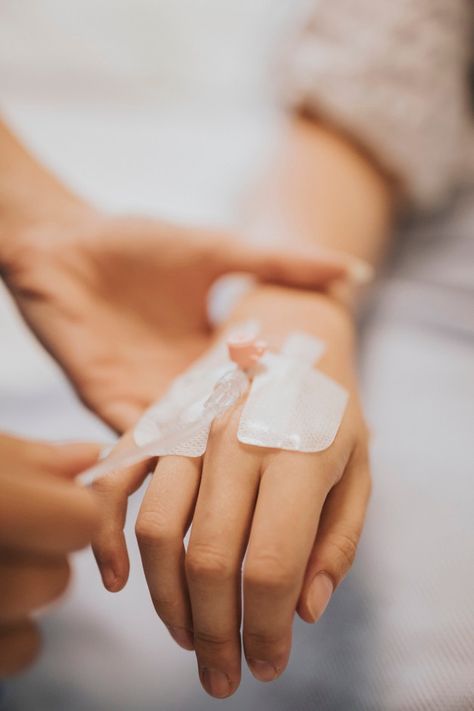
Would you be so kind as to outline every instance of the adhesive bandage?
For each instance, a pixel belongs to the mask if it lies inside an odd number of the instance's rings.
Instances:
[[[347,392],[330,378],[312,367],[309,350],[307,351],[308,361],[299,360],[284,354],[284,348],[281,354],[267,353],[261,360],[254,376],[248,397],[243,409],[238,430],[238,439],[243,443],[258,446],[304,452],[318,452],[327,448],[332,444],[339,428],[348,398]],[[317,353],[317,344],[308,344],[312,353]]]
[[[247,346],[246,362],[249,366],[258,360],[260,352],[254,346],[259,329],[258,322],[251,320],[241,324],[224,337],[205,355],[199,359],[186,371],[175,379],[163,398],[149,408],[138,422],[134,430],[134,440],[137,446],[144,446],[156,441],[156,450],[152,456],[177,455],[193,457],[202,456],[206,449],[210,429],[212,422],[204,411],[207,402],[217,384],[223,379],[230,391],[235,378],[237,388],[242,387],[242,380],[232,376],[242,364],[237,357],[233,360],[229,356],[233,347],[235,354],[239,353],[241,358]],[[171,447],[168,438],[164,444],[160,438],[169,431],[170,427],[177,428],[183,427],[193,422],[197,423],[192,437],[184,438],[175,446]],[[255,355],[254,361],[247,356],[249,352]]]
[[[164,397],[147,410],[135,427],[133,435],[136,445],[140,447],[156,441],[156,449],[152,456],[162,456],[171,454],[192,457],[202,456],[206,450],[209,433],[212,422],[203,417],[205,404],[219,379],[237,369],[236,365],[229,360],[224,340],[183,374],[176,379]],[[200,423],[191,437],[184,439],[170,448],[169,444],[160,443],[160,438],[171,426],[184,425],[192,422]]]
[[[113,454],[80,476],[87,484],[96,477],[152,457],[170,455],[201,457],[206,450],[211,426],[214,419],[220,416],[247,393],[247,399],[243,407],[237,436],[240,442],[254,446],[304,452],[316,452],[324,450],[332,444],[341,423],[348,397],[346,390],[313,366],[325,350],[324,342],[305,333],[295,332],[290,334],[279,353],[268,352],[264,342],[257,339],[258,325],[254,322],[249,322],[223,340],[175,381],[162,399],[146,411],[134,429],[135,446],[126,451]]]

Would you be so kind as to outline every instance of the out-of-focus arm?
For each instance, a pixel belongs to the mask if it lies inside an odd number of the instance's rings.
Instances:
[[[286,101],[298,111],[302,110],[315,119],[336,129],[367,151],[382,170],[393,177],[398,187],[398,197],[416,209],[431,209],[447,198],[466,170],[466,152],[473,137],[468,78],[469,64],[473,57],[474,5],[467,0],[334,0],[330,2],[314,2],[305,26],[292,43],[282,62],[282,84]]]
[[[400,209],[433,209],[445,200],[464,174],[466,148],[471,130],[467,77],[470,55],[473,8],[468,0],[399,0],[336,0],[330,3],[315,3],[306,25],[284,56],[280,78],[293,118],[254,201],[250,231],[293,243],[302,240],[343,249],[375,264],[389,240],[393,221]]]
[[[79,216],[91,211],[90,207],[75,195],[38,161],[17,138],[4,122],[0,120],[0,268],[3,261],[8,260],[10,251],[15,241],[17,233],[39,223],[46,224],[51,222],[69,224]]]
[[[292,121],[262,185],[255,198],[250,229],[257,237],[269,235],[274,239],[292,243],[307,242],[344,250],[374,265],[383,250],[390,234],[393,211],[394,187],[390,180],[375,163],[344,136],[326,126],[308,118],[297,117]]]

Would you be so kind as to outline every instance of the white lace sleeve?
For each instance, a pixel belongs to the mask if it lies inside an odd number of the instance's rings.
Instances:
[[[473,4],[467,0],[324,0],[314,3],[309,22],[289,54],[284,73],[285,94],[293,106],[303,108],[315,116],[329,121],[351,135],[369,150],[380,165],[397,178],[406,197],[419,208],[430,208],[444,198],[459,178],[465,164],[466,136],[471,133],[467,77],[473,34]]]

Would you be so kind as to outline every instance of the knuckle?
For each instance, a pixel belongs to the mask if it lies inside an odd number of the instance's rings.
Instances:
[[[182,626],[182,620],[181,607],[176,599],[172,599],[167,596],[165,596],[158,594],[151,594],[152,600],[156,612],[162,621],[167,627],[176,626]]]
[[[236,442],[236,437],[240,421],[240,408],[232,407],[220,418],[215,419],[211,426],[209,438],[210,446],[222,448],[227,448],[231,451],[234,451],[238,445]]]
[[[275,593],[285,593],[293,588],[297,579],[297,571],[290,565],[284,562],[278,554],[270,552],[262,552],[249,559],[244,572],[244,583],[246,587],[256,592]]]
[[[330,491],[341,479],[344,473],[344,468],[346,457],[341,457],[336,461],[332,461],[326,466],[322,467],[321,471],[318,473],[321,485],[326,491]]]
[[[245,631],[245,646],[247,651],[251,649],[271,649],[277,652],[282,648],[283,649],[286,645],[286,638],[281,635],[277,635],[268,630],[263,630],[251,629]]]
[[[204,646],[216,653],[218,653],[234,642],[230,635],[220,634],[200,629],[194,629],[194,640],[197,645]]]
[[[234,576],[236,572],[230,559],[226,556],[224,551],[221,551],[214,547],[200,544],[202,545],[191,547],[185,559],[186,576],[192,581],[197,581],[222,582]]]
[[[98,478],[92,483],[90,488],[99,496],[102,498],[108,498],[116,493],[119,489],[118,484],[113,475],[114,474],[106,474]]]
[[[349,570],[353,563],[356,555],[359,536],[356,531],[347,529],[348,530],[340,530],[336,533],[333,533],[328,540],[328,544],[334,553],[333,557],[334,561],[333,565],[336,566],[338,577],[341,577]]]
[[[135,526],[135,533],[138,541],[141,546],[163,546],[167,547],[174,544],[177,539],[177,535],[167,524],[160,515],[151,511],[140,513]]]

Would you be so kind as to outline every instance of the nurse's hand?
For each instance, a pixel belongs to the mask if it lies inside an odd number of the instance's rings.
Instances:
[[[155,220],[135,217],[109,218],[87,208],[78,206],[57,218],[32,223],[10,235],[0,252],[0,270],[22,314],[39,339],[67,373],[83,402],[118,432],[131,426],[147,405],[161,394],[172,378],[194,360],[210,343],[211,331],[207,318],[206,301],[209,288],[218,277],[229,272],[250,272],[260,279],[317,289],[326,286],[331,280],[346,276],[350,268],[350,257],[313,249],[290,253],[253,247],[214,231],[185,228]]]
[[[99,521],[99,509],[94,495],[74,484],[72,480],[79,472],[96,461],[99,453],[97,445],[89,444],[52,445],[0,435],[0,679],[12,675],[24,668],[35,658],[40,646],[39,632],[30,615],[61,596],[68,584],[70,574],[68,554],[88,545]]]

